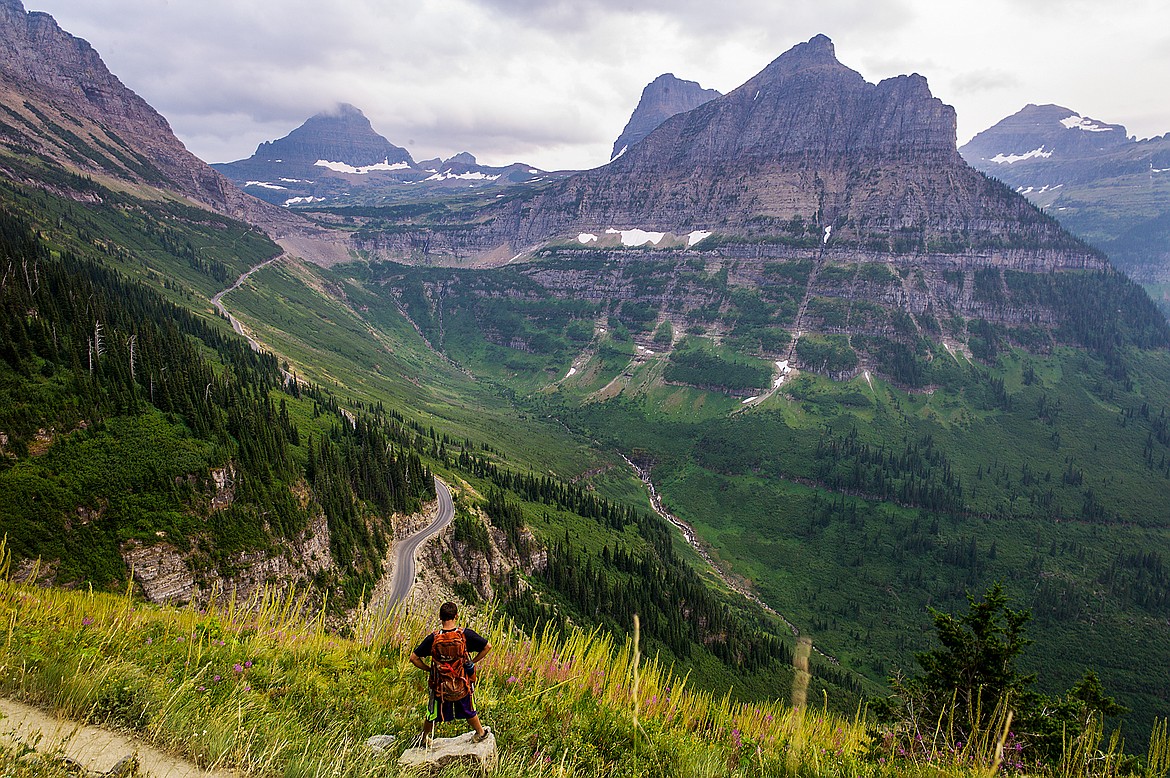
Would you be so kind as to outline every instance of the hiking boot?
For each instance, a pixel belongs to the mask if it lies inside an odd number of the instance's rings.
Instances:
[[[487,726],[484,726],[483,729],[484,730],[482,735],[473,735],[472,742],[477,744],[487,739],[491,734],[491,728]]]

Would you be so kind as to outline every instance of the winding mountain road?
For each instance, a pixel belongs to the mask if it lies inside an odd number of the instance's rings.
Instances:
[[[391,604],[399,602],[406,598],[414,581],[416,570],[416,553],[421,544],[450,524],[454,516],[453,501],[448,487],[436,477],[435,482],[437,502],[437,514],[435,519],[425,528],[399,542],[396,546],[394,554],[393,575],[388,601]]]
[[[249,343],[254,351],[261,352],[261,347],[257,340],[247,333],[242,325],[226,308],[222,302],[222,298],[227,294],[237,289],[254,273],[276,262],[289,256],[287,253],[282,253],[263,262],[251,268],[240,276],[233,285],[219,292],[211,298],[211,302],[220,314],[226,317],[235,332],[245,338]]]

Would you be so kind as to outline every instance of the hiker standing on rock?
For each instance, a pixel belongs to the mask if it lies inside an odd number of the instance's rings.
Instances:
[[[429,673],[429,699],[426,719],[422,733],[427,742],[432,738],[435,721],[445,722],[457,719],[466,719],[475,731],[474,742],[481,742],[490,735],[491,729],[482,725],[472,699],[476,677],[475,666],[491,651],[491,644],[472,629],[457,627],[458,607],[454,602],[446,602],[439,609],[440,629],[426,636],[410,656],[410,662],[416,667]],[[430,664],[424,661],[429,656]]]

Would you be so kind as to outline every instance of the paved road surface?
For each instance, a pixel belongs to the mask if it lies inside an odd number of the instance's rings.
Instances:
[[[436,477],[435,482],[438,505],[437,516],[431,524],[417,533],[401,541],[397,544],[393,566],[393,580],[389,596],[389,603],[395,603],[405,599],[414,581],[416,570],[416,551],[422,543],[450,524],[454,516],[454,509],[451,495],[446,485]]]

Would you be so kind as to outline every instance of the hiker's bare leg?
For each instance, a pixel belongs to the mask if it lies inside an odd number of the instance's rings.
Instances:
[[[484,733],[484,729],[481,723],[478,714],[468,719],[477,736],[483,737]]]
[[[432,736],[434,726],[434,722],[427,720],[429,721],[424,721],[422,732],[423,737],[426,739],[430,739]]]

